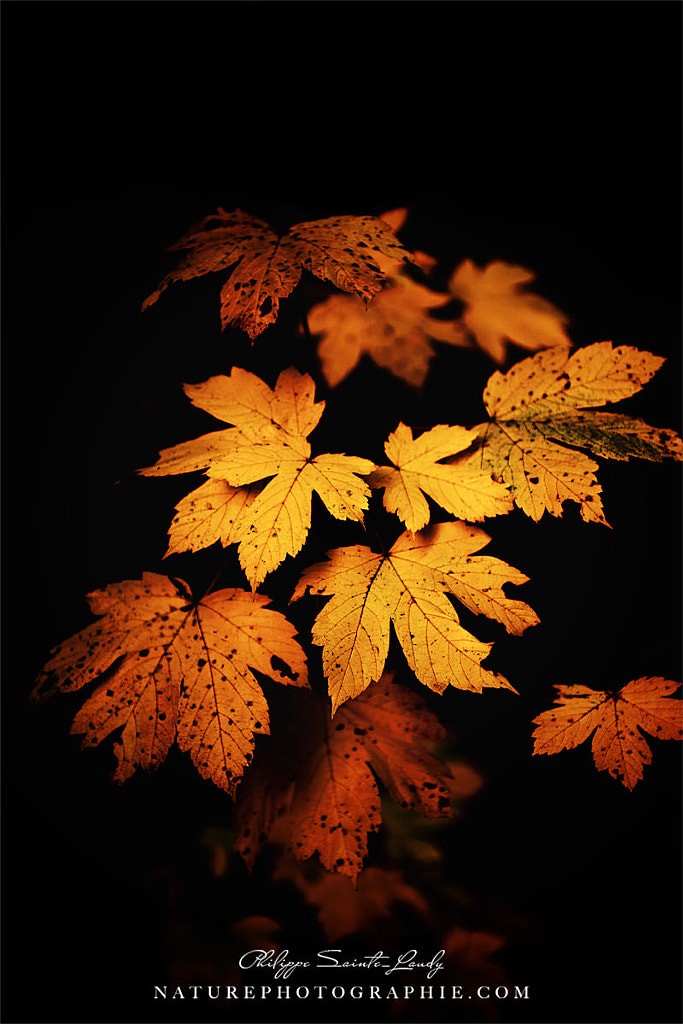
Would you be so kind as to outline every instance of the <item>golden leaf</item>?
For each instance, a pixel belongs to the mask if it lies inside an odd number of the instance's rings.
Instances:
[[[592,750],[595,765],[600,770],[606,770],[631,790],[642,777],[644,765],[651,763],[652,754],[643,732],[662,739],[680,739],[683,735],[683,701],[670,699],[670,695],[680,688],[680,683],[658,677],[642,677],[628,683],[617,693],[593,690],[583,685],[556,686],[557,696],[555,705],[534,719],[534,754],[551,754],[575,747],[593,735]]]
[[[514,503],[507,488],[492,478],[490,471],[482,468],[478,459],[470,457],[446,464],[442,461],[468,449],[476,439],[478,432],[458,426],[437,425],[414,439],[410,428],[401,422],[385,443],[385,453],[396,468],[382,466],[374,470],[367,479],[372,488],[384,488],[383,502],[386,509],[397,514],[408,530],[416,533],[430,522],[430,510],[425,494],[448,512],[461,519],[475,521],[509,512]]]
[[[334,713],[342,703],[359,695],[383,673],[388,650],[391,622],[409,664],[419,681],[439,694],[449,686],[479,692],[484,686],[514,689],[504,677],[480,665],[489,654],[493,643],[483,643],[463,628],[446,593],[454,596],[469,610],[501,622],[509,633],[520,635],[539,620],[534,611],[522,601],[506,597],[502,587],[507,583],[519,585],[528,580],[522,573],[498,559],[473,555],[491,540],[481,529],[457,521],[435,525],[417,534],[403,533],[387,555],[380,555],[361,545],[328,551],[328,561],[307,568],[302,575],[291,600],[300,598],[307,592],[332,597],[316,618],[312,632],[313,642],[322,648],[323,669],[327,679]]]
[[[433,755],[429,745],[444,739],[446,732],[420,698],[385,675],[361,696],[347,703],[332,721],[328,701],[303,693],[292,699],[291,729],[259,751],[241,791],[237,807],[238,836],[235,847],[251,867],[263,841],[282,844],[301,861],[317,853],[324,868],[356,879],[367,853],[367,835],[381,825],[381,800],[375,776],[380,778],[393,799],[427,817],[450,817],[449,769]]]
[[[562,326],[568,322],[566,316],[550,303],[534,294],[519,291],[519,286],[531,282],[535,277],[531,271],[499,261],[494,261],[481,270],[470,260],[464,260],[453,273],[449,282],[449,289],[454,296],[465,303],[463,322],[481,348],[488,353],[495,362],[502,363],[506,354],[506,340],[530,350],[559,346],[566,347],[572,344]]]
[[[211,480],[182,499],[171,527],[169,551],[196,550],[216,542],[237,543],[240,562],[253,589],[289,555],[296,555],[306,540],[311,522],[312,493],[317,492],[334,518],[362,521],[371,490],[361,476],[375,468],[371,461],[342,454],[322,454],[312,458],[307,436],[319,422],[325,403],[314,401],[314,381],[292,368],[281,372],[273,390],[255,375],[235,367],[229,376],[216,376],[199,385],[184,386],[194,405],[234,426],[227,430],[217,431],[161,451],[156,464],[139,471],[142,475],[157,476],[202,470]]]
[[[165,289],[174,283],[233,268],[221,289],[221,322],[223,328],[232,325],[243,328],[252,340],[277,319],[280,300],[287,297],[297,285],[304,269],[344,291],[355,293],[367,301],[381,288],[385,275],[376,258],[378,254],[400,261],[413,259],[383,221],[372,216],[343,216],[299,223],[281,237],[267,223],[240,210],[228,212],[219,207],[217,213],[200,221],[168,251],[184,253],[179,264],[163,279],[158,287],[143,303],[143,310],[154,304]]]
[[[651,427],[641,420],[618,414],[593,411],[593,407],[627,398],[637,393],[663,363],[663,358],[626,346],[614,348],[610,342],[600,342],[571,353],[566,349],[549,349],[518,363],[504,374],[497,370],[488,381],[483,398],[491,420],[475,428],[481,440],[480,464],[509,488],[517,505],[536,522],[547,512],[561,517],[565,500],[578,503],[582,519],[607,525],[601,499],[601,488],[595,475],[599,465],[585,454],[567,445],[580,446],[599,456],[624,460],[633,456],[658,461],[666,457],[683,459],[683,443],[672,429]]]
[[[152,573],[144,573],[141,580],[122,581],[87,595],[91,609],[100,619],[54,649],[39,677],[33,695],[38,700],[57,692],[70,692],[104,676],[77,714],[71,732],[83,735],[83,746],[97,745],[118,728],[122,728],[121,739],[114,747],[118,764],[113,778],[121,783],[138,769],[153,770],[164,760],[176,736],[181,750],[188,751],[200,774],[231,794],[252,757],[255,733],[268,733],[269,715],[266,700],[252,669],[286,685],[308,686],[305,655],[294,638],[295,630],[283,615],[266,607],[269,599],[237,589],[223,589],[193,603],[183,582]]]
[[[311,333],[323,335],[317,348],[322,370],[329,385],[334,387],[355,368],[365,353],[377,364],[416,388],[424,382],[434,350],[430,339],[459,346],[468,344],[463,328],[458,322],[442,320],[430,316],[429,311],[446,305],[452,297],[440,294],[402,275],[394,278],[392,286],[384,289],[366,306],[355,297],[333,296],[313,307],[307,316]]]

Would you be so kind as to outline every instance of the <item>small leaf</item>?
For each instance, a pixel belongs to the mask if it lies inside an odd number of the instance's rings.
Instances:
[[[513,506],[513,501],[506,487],[492,478],[490,471],[482,469],[477,459],[467,458],[446,464],[442,461],[468,449],[476,439],[477,433],[458,426],[437,425],[414,439],[410,428],[401,423],[385,442],[385,453],[396,468],[378,466],[368,478],[371,488],[384,488],[383,502],[386,509],[397,514],[408,530],[416,533],[430,522],[430,510],[425,495],[429,496],[446,511],[465,521],[482,521],[485,517],[506,514]]]
[[[642,777],[644,765],[651,763],[652,754],[642,732],[663,739],[681,739],[683,735],[683,701],[669,698],[680,687],[680,683],[658,677],[642,677],[628,683],[616,694],[594,690],[582,685],[556,686],[557,696],[554,706],[534,719],[534,754],[550,754],[575,747],[593,735],[592,749],[595,765],[600,770],[606,770],[631,790]]]
[[[506,355],[506,340],[531,350],[558,346],[567,347],[572,344],[562,327],[568,322],[566,316],[550,303],[534,294],[519,291],[519,287],[533,280],[534,274],[524,268],[497,261],[490,263],[482,271],[470,260],[464,260],[454,272],[449,283],[451,293],[466,304],[463,322],[481,348],[497,363],[502,363]]]

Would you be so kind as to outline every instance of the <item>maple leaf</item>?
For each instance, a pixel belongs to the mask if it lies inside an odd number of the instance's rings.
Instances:
[[[229,376],[216,376],[198,385],[185,385],[185,391],[193,404],[234,427],[210,433],[161,451],[156,464],[138,471],[145,477],[203,471],[210,479],[180,501],[170,531],[169,553],[204,548],[217,541],[226,544],[237,543],[240,563],[253,589],[289,555],[295,555],[302,547],[310,529],[312,493],[316,491],[334,518],[362,521],[371,491],[360,475],[370,473],[375,466],[369,460],[342,454],[322,454],[312,458],[307,436],[319,421],[326,403],[314,401],[314,381],[291,367],[280,374],[273,390],[255,375],[234,366]]]
[[[442,461],[468,449],[477,438],[477,431],[458,426],[438,425],[414,439],[410,428],[401,422],[385,443],[385,452],[395,468],[382,466],[375,469],[368,478],[371,488],[384,488],[383,502],[386,509],[397,514],[409,531],[416,532],[428,524],[431,516],[426,494],[448,512],[461,519],[475,521],[509,512],[514,503],[507,487],[493,479],[490,472],[482,468],[477,458],[470,457],[446,464]]]
[[[324,868],[356,878],[367,853],[367,836],[381,825],[381,801],[375,776],[379,777],[393,799],[429,818],[450,816],[449,769],[432,754],[428,746],[445,738],[445,731],[420,698],[385,675],[361,696],[347,703],[332,721],[328,701],[305,693],[298,694],[298,707],[291,717],[291,729],[259,752],[241,790],[237,808],[238,837],[235,846],[250,868],[263,841],[282,844],[301,861],[317,853]]]
[[[386,369],[409,384],[418,387],[424,382],[434,350],[430,339],[461,346],[470,344],[459,322],[440,320],[432,317],[429,311],[448,304],[452,297],[438,293],[404,276],[395,278],[392,286],[381,291],[367,307],[354,297],[335,295],[314,306],[308,314],[308,325],[311,333],[323,335],[317,347],[322,371],[329,385],[336,386],[355,368],[365,353],[378,365]]]
[[[329,940],[336,941],[343,936],[359,933],[367,934],[382,925],[393,925],[393,909],[396,904],[408,905],[425,919],[430,915],[428,903],[419,891],[407,882],[400,870],[367,866],[354,882],[345,875],[326,872],[312,861],[302,865],[291,857],[283,856],[279,860],[273,876],[277,880],[291,881],[299,890],[308,904],[315,908],[320,922]]]
[[[464,628],[446,594],[454,595],[467,609],[500,622],[512,635],[519,635],[539,621],[533,609],[520,600],[508,598],[502,588],[508,583],[519,585],[527,581],[527,576],[499,559],[474,554],[491,540],[482,530],[459,521],[435,525],[416,534],[405,531],[386,555],[377,554],[364,546],[340,548],[327,552],[328,560],[305,569],[291,599],[301,598],[305,592],[332,597],[316,618],[312,631],[313,643],[322,647],[323,671],[328,680],[333,712],[345,701],[355,697],[381,676],[388,652],[391,622],[409,664],[419,681],[441,694],[449,686],[479,692],[486,686],[514,689],[503,676],[480,665],[494,645],[480,641]]]
[[[184,583],[153,573],[144,573],[141,580],[127,580],[90,593],[87,600],[98,620],[53,650],[39,677],[32,696],[39,700],[55,692],[73,692],[102,676],[100,683],[78,711],[71,732],[83,735],[83,746],[97,745],[114,731],[122,727],[121,740],[115,747],[117,765],[113,780],[123,783],[138,767],[152,771],[164,760],[176,736],[181,749],[188,752],[201,775],[231,793],[252,757],[255,734],[269,732],[269,710],[264,695],[252,669],[287,685],[308,686],[305,654],[294,638],[295,630],[283,615],[267,607],[268,598],[237,589],[223,589],[193,602]]]
[[[642,777],[644,765],[651,763],[652,754],[642,732],[663,739],[680,739],[683,735],[683,701],[669,698],[680,687],[680,683],[658,677],[642,677],[628,683],[617,693],[593,690],[583,685],[555,686],[558,695],[554,706],[534,718],[534,754],[550,754],[575,747],[593,735],[592,750],[595,765],[600,770],[606,770],[631,790]]]
[[[519,291],[519,286],[531,282],[535,275],[531,271],[496,260],[481,270],[470,260],[464,260],[454,272],[449,280],[449,289],[454,296],[464,302],[466,307],[462,319],[464,324],[474,337],[478,346],[488,353],[495,362],[502,363],[506,354],[506,339],[526,349],[532,350],[556,346],[568,347],[572,345],[562,326],[568,322],[565,315],[550,303],[534,294]]]
[[[664,362],[664,358],[627,346],[615,347],[608,341],[587,346],[570,355],[567,349],[549,349],[519,362],[504,374],[496,370],[484,390],[484,403],[492,420],[475,428],[481,437],[480,463],[512,491],[516,505],[537,522],[545,512],[561,517],[565,500],[578,503],[582,519],[607,525],[596,475],[598,464],[583,452],[567,445],[582,447],[599,456],[614,459],[643,458],[658,461],[666,457],[683,459],[683,444],[672,429],[651,427],[640,419],[595,410],[594,407],[628,398],[638,392]]]
[[[433,318],[429,311],[446,305],[453,299],[450,295],[436,292],[400,273],[405,261],[378,255],[377,260],[388,279],[385,286],[368,306],[354,297],[332,296],[312,308],[307,317],[309,332],[322,336],[318,344],[318,354],[324,376],[330,386],[337,386],[355,367],[365,353],[377,364],[413,386],[420,387],[425,380],[434,351],[430,339],[456,345],[470,345],[461,323]],[[408,212],[405,207],[384,212],[380,217],[395,234],[403,226]],[[433,257],[421,252],[413,252],[413,263],[424,271],[430,271],[436,262]]]
[[[168,250],[184,253],[182,259],[143,303],[143,310],[154,304],[165,289],[174,283],[233,268],[221,289],[221,321],[223,329],[230,325],[241,327],[252,340],[277,319],[280,300],[287,297],[298,284],[304,269],[344,291],[357,293],[366,302],[381,288],[385,275],[376,257],[383,255],[393,259],[412,261],[412,256],[398,241],[390,229],[381,219],[370,216],[341,216],[296,224],[281,236],[266,222],[239,210],[228,212],[219,207],[217,213],[202,220]]]

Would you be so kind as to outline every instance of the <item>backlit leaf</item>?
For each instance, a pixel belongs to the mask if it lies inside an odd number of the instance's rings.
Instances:
[[[114,749],[118,763],[113,778],[121,783],[138,769],[151,770],[162,764],[175,738],[182,750],[188,751],[200,774],[231,794],[252,757],[255,734],[269,732],[268,705],[252,669],[286,685],[307,686],[305,654],[294,638],[295,630],[283,615],[266,607],[269,599],[237,589],[223,589],[193,603],[183,582],[152,573],[144,573],[141,580],[127,580],[88,594],[89,605],[98,620],[53,650],[36,684],[34,699],[41,699],[54,693],[74,691],[102,677],[75,717],[71,732],[83,735],[83,746],[97,745],[116,730],[123,729]]]
[[[367,301],[381,288],[385,275],[375,255],[389,257],[393,260],[412,260],[411,254],[398,242],[390,228],[379,218],[368,216],[341,216],[296,224],[281,236],[267,223],[240,210],[227,212],[220,207],[215,215],[204,218],[169,249],[183,254],[181,260],[143,304],[143,309],[151,307],[169,285],[199,277],[211,272],[231,270],[221,289],[221,324],[240,327],[253,339],[277,319],[280,300],[289,296],[306,270],[343,291],[352,292]]]
[[[557,696],[554,706],[534,719],[534,754],[551,754],[576,747],[593,735],[592,750],[595,765],[600,770],[607,770],[631,791],[643,775],[643,766],[651,763],[652,753],[643,733],[662,739],[681,739],[683,735],[683,702],[670,696],[680,688],[680,683],[658,677],[642,677],[628,683],[617,693],[592,690],[584,685],[556,686]]]
[[[463,458],[448,464],[442,461],[468,449],[476,439],[478,432],[457,426],[438,425],[414,439],[410,428],[401,423],[385,442],[385,452],[395,468],[383,466],[375,469],[368,479],[372,488],[384,488],[383,502],[386,509],[397,514],[409,531],[416,532],[429,523],[430,511],[426,494],[446,511],[463,520],[475,521],[509,512],[514,503],[506,487],[492,478],[490,471],[484,469],[476,458]]]
[[[305,693],[292,699],[291,725],[285,734],[261,748],[239,794],[237,849],[251,867],[263,842],[280,843],[302,861],[317,853],[324,868],[356,878],[367,852],[367,836],[381,825],[381,800],[375,776],[380,778],[392,798],[403,806],[413,808],[426,817],[450,816],[449,769],[432,754],[430,746],[444,738],[445,730],[417,696],[385,675],[361,696],[348,702],[332,720],[328,701]]]
[[[469,259],[462,262],[450,278],[449,287],[452,294],[466,304],[462,322],[474,337],[478,346],[488,353],[495,362],[502,363],[505,359],[507,341],[531,350],[557,346],[568,347],[572,343],[563,330],[568,318],[549,302],[532,293],[519,291],[520,286],[531,282],[535,277],[531,271],[499,261],[491,262],[482,271]]]
[[[663,363],[663,358],[627,346],[613,347],[610,342],[600,342],[571,353],[566,349],[549,349],[516,364],[505,374],[495,371],[484,390],[484,401],[491,420],[476,428],[481,439],[480,464],[509,488],[517,505],[536,522],[547,512],[561,517],[565,500],[577,503],[583,520],[606,524],[597,476],[598,464],[575,445],[601,457],[625,460],[633,456],[661,462],[664,457],[683,459],[682,439],[671,429],[650,427],[644,421],[623,415],[594,411],[594,407],[624,399],[636,394]]]
[[[458,346],[469,345],[460,322],[437,319],[429,313],[451,302],[451,296],[438,293],[404,275],[394,277],[392,285],[379,292],[367,306],[355,297],[334,295],[313,307],[307,316],[310,332],[322,336],[317,349],[323,373],[330,386],[335,386],[357,366],[363,355],[369,356],[375,363],[413,386],[420,386],[425,380],[434,351],[432,340]]]
[[[319,496],[334,518],[361,521],[371,492],[363,477],[375,467],[369,460],[340,454],[322,454],[312,458],[307,436],[319,422],[325,403],[314,401],[314,380],[292,368],[281,372],[273,390],[256,375],[235,367],[229,376],[216,376],[199,385],[184,386],[193,404],[234,427],[217,431],[163,450],[155,464],[139,472],[149,477],[203,470],[210,480],[181,500],[171,527],[168,553],[203,548],[215,542],[237,543],[240,562],[254,590],[287,556],[299,553],[306,539],[311,523],[311,501],[314,490]]]
[[[517,636],[539,621],[534,611],[522,601],[507,597],[502,588],[507,584],[521,585],[528,577],[499,559],[474,554],[491,540],[482,530],[457,521],[435,525],[416,534],[402,533],[387,555],[380,555],[361,545],[328,551],[328,561],[307,568],[302,575],[291,600],[299,599],[307,592],[332,598],[317,615],[312,632],[313,642],[322,648],[323,669],[327,678],[334,713],[342,703],[357,696],[382,675],[388,652],[391,623],[412,671],[423,684],[440,694],[449,686],[479,692],[485,687],[513,688],[504,677],[480,664],[490,654],[492,643],[481,642],[461,625],[454,607],[446,595],[452,595],[474,614],[483,614],[503,624],[507,631]]]

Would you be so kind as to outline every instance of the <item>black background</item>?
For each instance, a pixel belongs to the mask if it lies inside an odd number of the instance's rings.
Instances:
[[[576,345],[608,339],[666,355],[665,369],[623,410],[675,429],[680,424],[680,5],[672,3],[16,3],[3,3],[4,243],[4,880],[5,1020],[9,1023],[170,1021],[172,1011],[149,1002],[150,986],[169,977],[169,962],[201,963],[221,950],[230,924],[248,914],[281,915],[290,946],[319,942],[314,921],[292,894],[233,864],[225,882],[212,880],[201,836],[230,822],[227,802],[176,752],[157,774],[112,788],[108,751],[84,754],[67,731],[80,698],[62,698],[35,709],[26,698],[50,647],[88,623],[87,591],[147,570],[164,571],[165,529],[186,481],[135,479],[132,471],[153,461],[159,448],[212,428],[207,417],[188,407],[178,385],[243,365],[273,379],[290,362],[314,374],[329,405],[315,445],[380,459],[382,441],[400,418],[417,429],[439,422],[478,423],[481,390],[492,368],[482,355],[443,350],[421,397],[367,363],[333,393],[325,389],[310,344],[290,341],[303,301],[317,294],[310,282],[282,306],[280,320],[251,349],[239,332],[219,333],[217,284],[210,279],[172,289],[144,316],[139,305],[169,267],[162,250],[216,206],[241,207],[284,229],[298,220],[409,207],[403,241],[438,257],[444,274],[464,258],[516,262],[537,272],[537,290],[568,313]],[[497,959],[514,982],[533,986],[531,1003],[498,1006],[499,1020],[555,1022],[667,1022],[680,1020],[680,750],[675,743],[652,741],[653,761],[633,793],[593,768],[588,750],[532,759],[530,719],[549,705],[554,682],[616,687],[643,674],[680,678],[680,493],[677,466],[616,463],[600,467],[610,530],[582,523],[575,511],[536,526],[518,513],[488,524],[492,551],[531,576],[524,594],[544,623],[522,640],[496,639],[495,662],[521,694],[449,695],[431,704],[456,732],[459,750],[488,780],[463,819],[445,838],[446,874],[470,895],[469,925],[507,935]],[[322,513],[305,553],[306,565],[330,545],[360,541],[350,524],[325,527]],[[172,569],[199,589],[214,576],[216,553],[176,561]],[[300,566],[298,561],[262,589],[285,602]],[[281,1003],[252,1010],[264,1020],[287,1019]],[[172,1019],[195,1021],[191,1009],[174,1007]],[[291,1013],[318,1015],[318,1008],[299,1004]],[[390,1011],[364,1005],[368,1021]],[[310,608],[295,612],[305,630]]]

